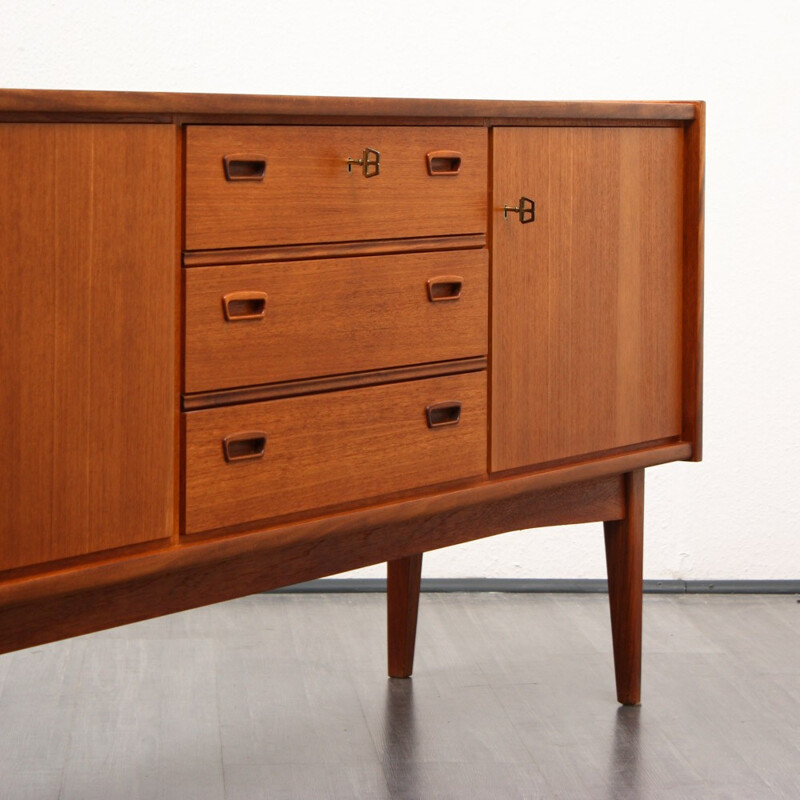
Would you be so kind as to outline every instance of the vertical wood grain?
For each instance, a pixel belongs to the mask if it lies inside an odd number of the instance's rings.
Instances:
[[[679,435],[681,431],[681,355],[683,131],[679,128],[501,128],[493,131],[492,290],[492,431],[491,470],[500,471]],[[513,214],[503,220],[503,204],[514,205],[523,194],[536,201],[536,221],[522,226]]]
[[[174,137],[168,125],[8,124],[0,126],[0,261],[3,273],[0,324],[0,450],[4,467],[0,472],[0,570],[168,537],[174,528],[176,392],[175,374],[175,180]]]
[[[626,514],[624,519],[604,522],[609,599],[617,693],[618,701],[625,705],[638,705],[641,698],[642,598],[643,588],[643,526],[644,504],[644,469],[625,474],[625,492]]]
[[[702,348],[703,338],[704,202],[705,160],[705,102],[698,102],[696,106],[696,118],[686,126],[685,141],[684,206],[684,316],[683,371],[684,392],[683,405],[683,439],[692,444],[692,461],[700,461],[702,457]]]
[[[422,553],[387,562],[387,605],[388,673],[390,677],[407,678],[412,675],[421,580]]]

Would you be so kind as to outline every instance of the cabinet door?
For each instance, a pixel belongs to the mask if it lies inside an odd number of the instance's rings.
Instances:
[[[498,471],[551,462],[679,436],[681,428],[681,347],[683,130],[671,127],[593,128],[495,128],[492,133],[493,165],[492,264],[493,308],[492,327],[491,470]],[[521,195],[535,201],[535,220],[523,225],[513,211],[504,219],[503,205],[516,206]]]
[[[0,255],[2,312],[0,326],[0,571],[168,537],[175,527],[175,478],[177,425],[176,324],[177,245],[175,207],[177,173],[174,132],[170,125],[20,124],[0,124]]]

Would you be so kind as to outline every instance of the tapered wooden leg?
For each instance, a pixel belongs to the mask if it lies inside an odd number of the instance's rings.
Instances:
[[[407,678],[412,675],[419,600],[422,559],[422,554],[419,554],[387,562],[387,606],[388,628],[388,673],[390,677]]]
[[[640,704],[641,692],[642,594],[644,483],[644,469],[625,474],[625,494],[626,516],[621,520],[604,522],[605,543],[617,694],[618,701],[626,706]]]

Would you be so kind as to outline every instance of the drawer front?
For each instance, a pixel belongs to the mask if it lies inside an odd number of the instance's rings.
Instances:
[[[445,127],[267,126],[188,126],[186,136],[186,250],[477,233],[486,232],[487,134],[485,128]],[[381,154],[379,173],[370,165],[368,178],[360,165],[348,165],[348,158],[362,159],[367,147]]]
[[[186,316],[185,392],[195,392],[485,355],[487,351],[488,309],[488,256],[485,250],[461,251],[186,269]]]
[[[481,372],[192,412],[184,414],[186,452],[185,485],[185,532],[190,534],[358,501],[420,487],[485,475],[486,466],[486,374]],[[454,404],[460,404],[460,416]]]

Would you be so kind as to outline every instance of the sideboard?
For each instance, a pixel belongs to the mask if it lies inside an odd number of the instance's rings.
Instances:
[[[387,561],[389,675],[411,675],[423,552],[503,532],[559,524],[603,522],[618,700],[629,705],[640,701],[644,468],[667,462],[700,460],[704,107],[702,102],[527,102],[4,90],[0,92],[0,255],[3,313],[0,317],[0,653]]]

